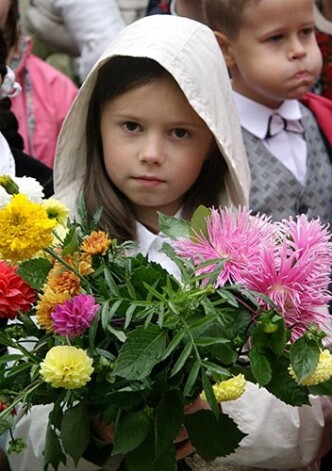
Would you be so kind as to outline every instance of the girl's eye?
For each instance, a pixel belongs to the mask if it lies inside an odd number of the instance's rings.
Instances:
[[[187,130],[183,128],[176,128],[172,130],[171,133],[175,138],[180,139],[184,139],[190,136],[190,132]]]
[[[135,132],[140,131],[140,127],[138,123],[128,121],[130,122],[125,122],[123,125],[126,130],[130,132]]]

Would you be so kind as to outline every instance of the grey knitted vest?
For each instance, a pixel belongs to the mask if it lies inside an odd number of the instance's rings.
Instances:
[[[301,104],[303,114],[302,123],[305,130],[305,135],[307,146],[307,175],[304,187],[285,166],[274,156],[270,153],[261,140],[242,128],[243,137],[248,157],[251,174],[250,207],[254,212],[265,213],[272,216],[273,220],[279,220],[302,213],[306,213],[310,219],[319,216],[322,222],[332,224],[332,165],[317,124],[311,111]]]

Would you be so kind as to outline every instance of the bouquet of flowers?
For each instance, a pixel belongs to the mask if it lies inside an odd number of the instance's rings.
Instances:
[[[55,469],[71,455],[76,465],[83,456],[96,463],[101,450],[95,449],[91,421],[95,418],[114,426],[115,434],[112,444],[107,445],[109,456],[121,456],[123,470],[173,471],[176,463],[175,439],[183,425],[197,453],[206,458],[225,456],[235,450],[244,435],[229,416],[223,413],[219,403],[238,398],[245,390],[247,380],[263,386],[281,400],[295,406],[309,403],[308,395],[332,393],[332,357],[323,342],[329,323],[327,304],[331,297],[328,288],[332,257],[332,246],[327,229],[318,220],[308,221],[304,215],[278,223],[240,208],[236,211],[199,208],[190,222],[160,215],[160,226],[170,241],[162,247],[179,275],[173,275],[141,254],[133,242],[118,243],[111,235],[98,229],[99,213],[88,222],[81,202],[79,221],[69,221],[67,209],[56,199],[43,200],[30,181],[28,197],[24,189],[25,180],[0,177],[0,183],[6,190],[0,197],[0,318],[3,324],[0,333],[0,343],[7,349],[0,358],[0,434],[8,429],[11,436],[10,451],[20,451],[24,445],[24,437],[17,437],[12,427],[17,409],[28,415],[32,406],[49,404],[51,408],[45,433],[45,470],[50,464]],[[200,397],[205,399],[210,408],[186,414],[186,407]]]

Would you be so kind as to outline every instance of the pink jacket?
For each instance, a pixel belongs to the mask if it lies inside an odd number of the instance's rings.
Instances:
[[[50,167],[53,166],[57,137],[65,117],[78,91],[76,85],[65,75],[47,63],[31,53],[32,45],[31,39],[23,36],[20,46],[20,58],[12,61],[11,66],[15,71],[17,80],[22,87],[22,93],[12,99],[12,110],[15,114],[19,123],[19,131],[24,141],[24,151]]]

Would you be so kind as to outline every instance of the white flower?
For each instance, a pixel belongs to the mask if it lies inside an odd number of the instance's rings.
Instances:
[[[13,195],[8,194],[4,188],[0,186],[0,209],[7,205],[11,200],[12,196]]]
[[[37,203],[41,203],[44,197],[43,188],[39,182],[35,179],[31,177],[12,177],[12,180],[17,184],[19,188],[19,192],[27,196],[31,202]],[[12,195],[7,193],[5,189],[0,185],[0,209],[7,205],[11,201]]]
[[[13,177],[13,179],[19,187],[20,193],[25,195],[33,202],[37,203],[41,203],[45,195],[44,196],[43,188],[39,182],[35,179],[31,177]]]

